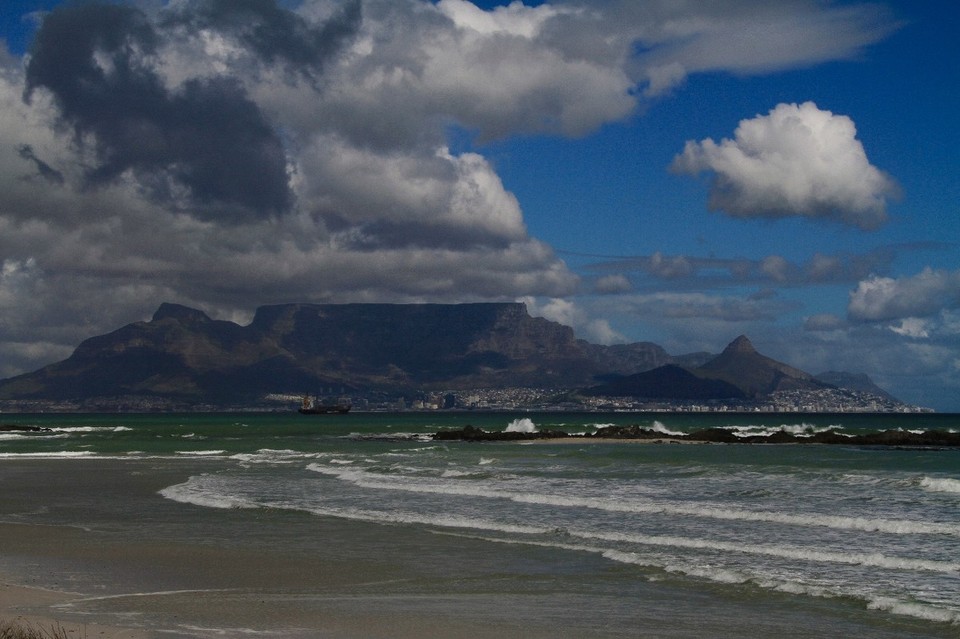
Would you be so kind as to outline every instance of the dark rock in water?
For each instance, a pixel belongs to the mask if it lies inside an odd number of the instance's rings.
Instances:
[[[768,443],[795,443],[799,438],[795,435],[784,430],[781,429],[767,436],[765,441]]]
[[[0,424],[0,432],[51,432],[49,428],[47,428],[36,426],[11,424]]]
[[[849,443],[852,436],[840,434],[833,429],[816,433],[809,437],[803,440],[810,443],[831,444],[838,444]]]
[[[487,431],[467,424],[464,428],[457,430],[446,430],[438,432],[433,437],[434,441],[519,441],[571,437],[569,433],[562,431],[540,431],[530,432],[508,431]]]
[[[641,427],[637,425],[630,425],[626,426],[610,426],[604,427],[591,434],[586,434],[585,437],[603,439],[636,439],[645,440],[662,439],[669,436],[655,430]]]
[[[591,434],[574,435],[561,431],[516,432],[510,431],[486,431],[468,424],[463,429],[439,431],[432,439],[440,441],[516,441],[561,438],[592,440],[658,440],[667,439],[705,443],[744,444],[818,444],[860,446],[917,447],[927,448],[938,447],[960,447],[960,433],[941,431],[929,431],[918,433],[896,430],[892,430],[856,435],[844,435],[832,430],[818,433],[811,436],[798,436],[781,429],[771,434],[739,437],[729,430],[720,428],[703,429],[687,434],[669,435],[636,425],[604,427]]]
[[[733,432],[725,429],[717,428],[711,428],[696,431],[682,438],[694,441],[724,443],[737,443],[741,441]]]
[[[953,447],[960,446],[960,433],[955,433],[934,430],[917,433],[897,430],[889,430],[880,432],[860,435],[848,439],[846,443],[855,443],[861,445],[919,447],[939,446],[946,447]]]

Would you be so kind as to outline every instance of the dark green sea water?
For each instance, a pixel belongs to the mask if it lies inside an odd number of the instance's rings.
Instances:
[[[76,473],[104,464],[169,477],[144,507],[158,509],[135,516],[123,511],[123,486],[78,497],[78,504],[27,504],[27,497],[8,496],[1,520],[117,530],[127,535],[164,534],[193,543],[262,544],[314,556],[330,552],[329,539],[303,533],[320,522],[350,530],[357,542],[338,549],[339,556],[358,563],[394,552],[393,561],[423,568],[427,576],[417,583],[418,605],[442,615],[447,594],[461,601],[517,602],[511,613],[521,627],[557,628],[557,636],[783,636],[960,637],[960,449],[931,450],[811,445],[704,445],[584,443],[547,444],[432,442],[431,433],[470,424],[492,430],[532,428],[586,432],[608,424],[638,424],[670,434],[717,426],[750,435],[783,429],[802,434],[831,428],[852,434],[883,430],[959,430],[957,415],[586,414],[422,413],[304,416],[289,414],[56,415],[4,415],[0,421],[51,429],[36,433],[0,433],[0,472]],[[403,536],[425,542],[396,545]]]

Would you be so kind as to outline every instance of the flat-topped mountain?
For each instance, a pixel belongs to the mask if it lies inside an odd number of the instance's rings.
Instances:
[[[0,400],[76,401],[111,406],[123,405],[124,398],[156,398],[179,405],[249,405],[269,394],[330,392],[340,394],[521,387],[572,389],[590,387],[583,395],[684,399],[753,399],[781,390],[834,388],[830,384],[758,353],[745,336],[738,337],[718,356],[701,353],[672,357],[660,346],[647,342],[602,347],[576,338],[570,327],[529,315],[523,303],[435,304],[289,304],[260,307],[249,326],[212,319],[200,310],[164,302],[149,321],[132,323],[108,334],[84,340],[69,358],[31,373],[0,381]],[[863,384],[862,378],[840,373]]]
[[[318,388],[357,389],[438,389],[517,386],[570,387],[595,383],[599,374],[626,374],[668,363],[672,358],[660,347],[650,342],[603,347],[574,338],[573,329],[545,319],[531,317],[521,303],[435,304],[288,304],[260,307],[248,327],[212,319],[199,310],[165,302],[149,321],[130,324],[113,332],[84,341],[68,359],[37,371],[0,382],[0,399],[64,399],[125,396],[151,396],[217,403],[252,401],[269,393],[315,393]]]

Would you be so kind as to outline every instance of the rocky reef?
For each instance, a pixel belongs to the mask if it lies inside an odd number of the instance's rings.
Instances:
[[[549,430],[530,432],[504,431],[487,431],[467,424],[463,429],[438,431],[432,438],[436,441],[523,441],[553,439],[562,439],[592,441],[605,440],[671,441],[701,443],[795,444],[815,444],[863,446],[916,447],[960,447],[960,433],[936,430],[917,433],[899,430],[889,430],[852,435],[830,430],[806,436],[798,435],[781,430],[768,435],[738,436],[729,430],[720,428],[701,429],[687,434],[676,434],[666,435],[662,432],[636,425],[603,427],[592,433],[576,434]]]

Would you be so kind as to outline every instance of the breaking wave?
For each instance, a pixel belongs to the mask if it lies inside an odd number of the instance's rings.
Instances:
[[[960,524],[832,515],[816,513],[789,513],[714,506],[692,502],[680,503],[667,503],[636,499],[587,497],[501,490],[482,483],[446,481],[398,476],[386,476],[361,469],[325,466],[317,462],[307,466],[308,470],[336,477],[341,480],[369,489],[380,491],[397,491],[508,500],[519,503],[587,509],[617,513],[677,515],[720,520],[758,522],[906,535],[913,534],[938,534],[960,536]],[[448,478],[457,477],[447,471],[443,474]]]
[[[531,419],[527,418],[519,418],[512,421],[506,428],[506,432],[510,432],[533,433],[537,432],[537,427]]]
[[[923,477],[920,481],[920,486],[927,491],[936,492],[952,493],[960,495],[960,479]]]

